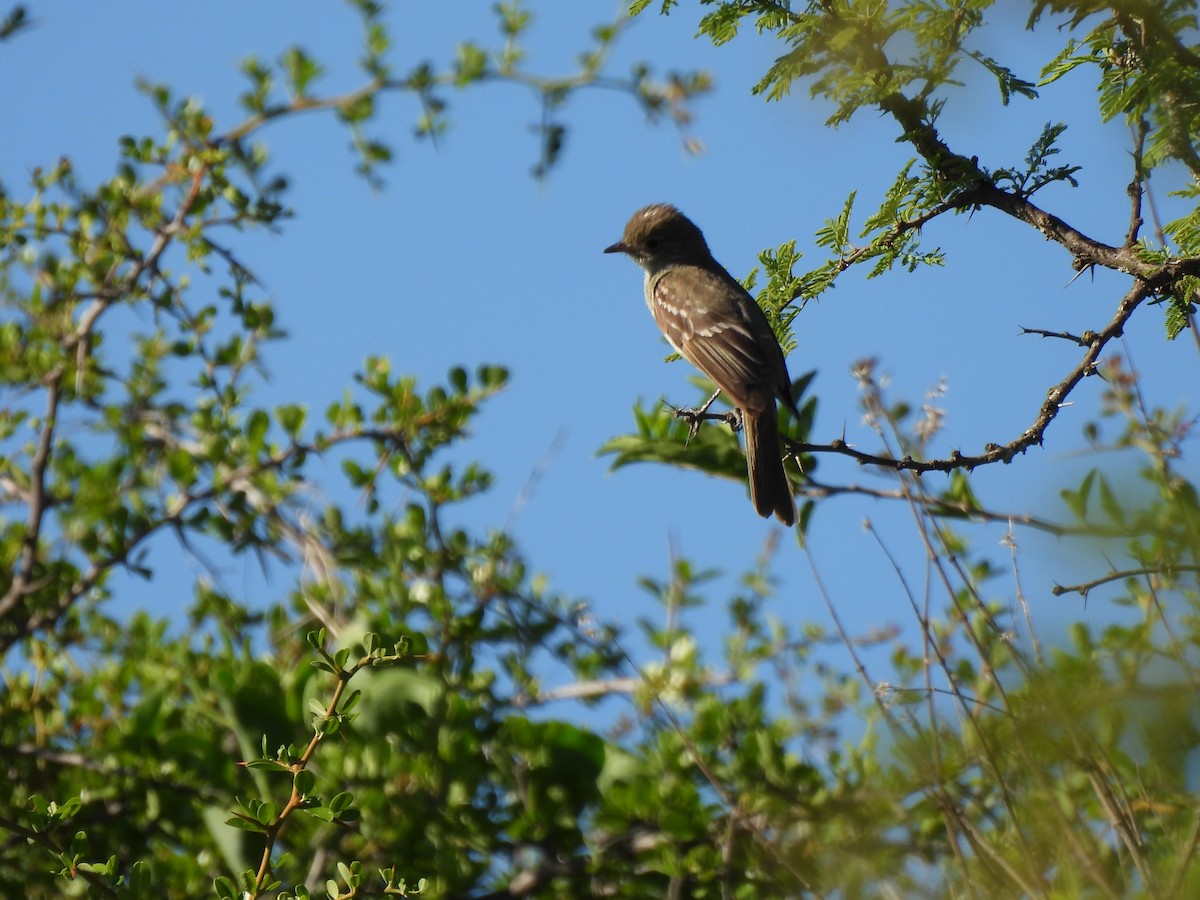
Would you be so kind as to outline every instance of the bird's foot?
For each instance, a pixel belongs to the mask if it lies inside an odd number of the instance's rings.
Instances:
[[[710,413],[708,410],[715,396],[702,406],[697,408],[679,408],[671,407],[676,418],[684,419],[689,424],[689,432],[686,444],[690,444],[697,434],[702,423],[706,421],[717,421],[724,422],[735,432],[742,430],[742,418],[741,411],[735,408],[721,413]]]

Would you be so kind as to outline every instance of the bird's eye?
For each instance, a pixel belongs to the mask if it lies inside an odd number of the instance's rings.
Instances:
[[[660,240],[657,238],[649,238],[646,242],[647,248],[652,250],[656,249],[660,244]]]

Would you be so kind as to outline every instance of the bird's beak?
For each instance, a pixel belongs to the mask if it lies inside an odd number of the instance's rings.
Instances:
[[[603,253],[628,253],[630,248],[622,241],[613,244],[604,249]]]

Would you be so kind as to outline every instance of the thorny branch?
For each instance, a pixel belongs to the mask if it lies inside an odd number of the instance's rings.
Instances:
[[[1069,332],[1059,332],[1036,328],[1032,328],[1021,326],[1021,334],[1032,334],[1040,336],[1044,338],[1058,338],[1072,342],[1082,347],[1089,347],[1094,340],[1096,336],[1094,332],[1086,331],[1081,335],[1075,335]]]
[[[1143,118],[1134,131],[1134,147],[1133,151],[1134,173],[1127,190],[1131,205],[1130,223],[1124,246],[1129,249],[1136,246],[1140,230],[1144,222],[1142,215],[1142,204],[1144,192],[1144,183],[1146,176],[1143,165],[1145,142],[1149,132],[1149,123]]]
[[[1070,585],[1060,585],[1056,584],[1051,588],[1051,593],[1056,596],[1071,593],[1077,593],[1086,598],[1093,588],[1109,583],[1133,577],[1150,575],[1151,576],[1171,575],[1181,572],[1200,572],[1200,566],[1192,565],[1172,565],[1168,567],[1154,568],[1145,567],[1118,571],[1114,570],[1105,575],[1088,582]]]
[[[1129,274],[1143,282],[1155,293],[1165,292],[1182,277],[1200,275],[1200,258],[1173,258],[1161,263],[1143,258],[1135,245],[1112,246],[1084,234],[1059,217],[1042,209],[1021,193],[1003,189],[995,185],[975,158],[966,158],[952,150],[941,138],[936,128],[926,120],[926,105],[897,93],[882,99],[881,108],[892,116],[904,130],[904,139],[911,143],[938,176],[961,186],[952,196],[949,208],[962,210],[988,206],[1028,224],[1070,252],[1077,270],[1098,266]]]
[[[834,453],[851,457],[861,464],[920,474],[933,471],[948,472],[957,469],[972,470],[979,466],[998,462],[1009,463],[1018,454],[1023,453],[1032,446],[1042,444],[1045,432],[1062,407],[1071,391],[1086,377],[1096,373],[1097,362],[1105,345],[1123,333],[1124,326],[1138,306],[1152,294],[1144,282],[1138,281],[1122,299],[1113,318],[1105,328],[1098,333],[1078,364],[1064,379],[1050,389],[1032,424],[1022,435],[1006,444],[987,444],[982,453],[967,456],[956,450],[946,459],[918,460],[908,456],[899,459],[862,452],[849,445],[842,439],[836,439],[828,444],[814,444],[783,439],[792,453]]]
[[[924,494],[916,499],[928,514],[946,517],[960,517],[982,521],[1010,523],[1020,525],[1058,536],[1073,534],[1095,534],[1095,529],[1090,527],[1063,525],[1025,513],[1008,513],[991,511],[968,503],[930,495]],[[878,488],[855,484],[836,485],[820,482],[806,474],[801,484],[793,485],[798,497],[825,498],[842,495],[851,495],[890,500],[906,500],[904,491]]]

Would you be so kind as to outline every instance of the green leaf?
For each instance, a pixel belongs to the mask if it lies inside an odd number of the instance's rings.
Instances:
[[[1092,486],[1098,474],[1097,469],[1092,469],[1086,475],[1078,488],[1074,490],[1066,489],[1060,490],[1060,495],[1073,514],[1080,520],[1086,520],[1088,502]]]
[[[849,222],[857,192],[851,192],[844,204],[842,211],[836,219],[826,219],[824,224],[816,233],[815,237],[817,245],[829,248],[840,254],[846,254],[849,250]]]
[[[373,94],[360,94],[342,103],[338,108],[338,114],[343,121],[352,124],[362,123],[368,120],[373,116],[375,108],[375,100]]]
[[[302,769],[296,773],[294,780],[294,786],[301,796],[307,798],[313,796],[315,785],[315,777],[308,769]]]
[[[303,96],[307,94],[309,85],[322,74],[322,68],[302,49],[294,46],[287,49],[284,53],[282,61],[290,85],[296,95]]]
[[[330,800],[329,805],[330,810],[336,815],[340,816],[352,807],[353,803],[353,795],[347,792],[339,792]]]
[[[486,75],[487,65],[487,56],[484,51],[475,44],[463,43],[456,48],[455,77],[455,85],[462,88]]]
[[[1015,76],[1011,70],[986,55],[976,52],[969,52],[967,55],[974,59],[985,67],[996,77],[1001,94],[1002,103],[1007,106],[1014,93],[1033,99],[1038,97],[1036,87],[1033,83]]]
[[[241,830],[261,833],[265,831],[264,824],[253,818],[243,815],[236,815],[226,819],[225,824]]]
[[[1058,80],[1079,66],[1096,62],[1096,58],[1090,54],[1077,55],[1076,51],[1080,44],[1072,38],[1062,51],[1043,67],[1037,87],[1046,86]]]
[[[1102,509],[1114,524],[1120,526],[1125,523],[1125,515],[1123,506],[1112,491],[1108,479],[1102,475],[1098,478],[1098,491]]]
[[[969,477],[962,470],[955,470],[950,475],[950,484],[947,490],[942,495],[945,500],[963,506],[966,510],[971,511],[983,509],[978,499],[971,488]]]
[[[275,407],[274,411],[276,419],[280,426],[289,437],[295,439],[303,428],[306,418],[307,412],[304,405],[292,404]]]

